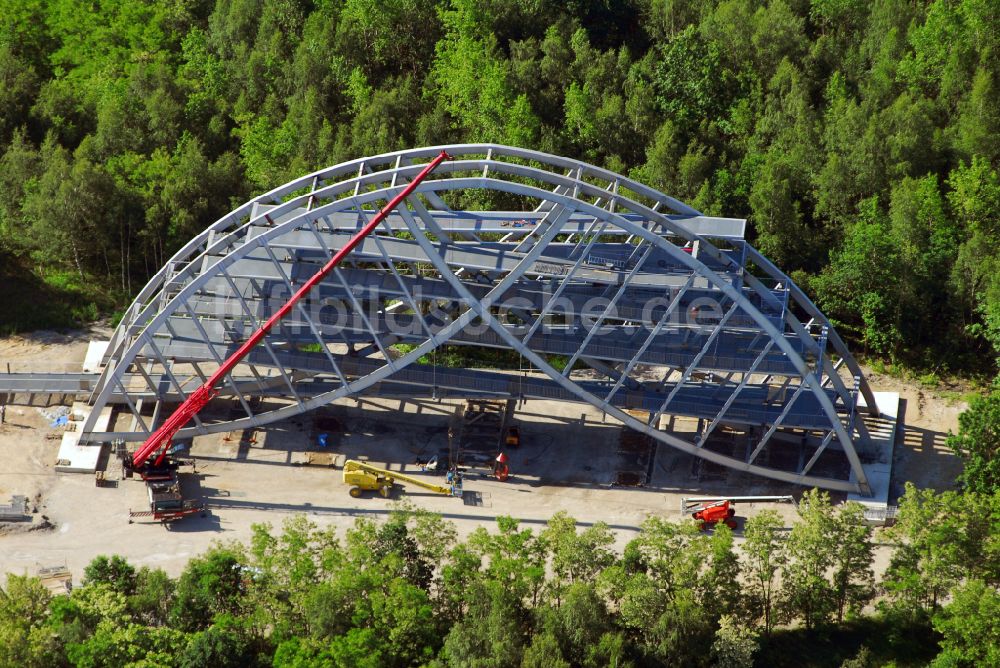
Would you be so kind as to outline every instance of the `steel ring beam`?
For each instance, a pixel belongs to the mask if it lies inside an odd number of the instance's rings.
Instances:
[[[180,432],[180,437],[259,426],[302,413],[339,398],[368,394],[422,396],[431,380],[436,393],[438,366],[420,362],[444,344],[511,350],[541,372],[514,387],[507,375],[467,368],[441,369],[441,390],[449,396],[524,396],[585,402],[669,446],[722,466],[788,482],[867,493],[855,415],[859,392],[875,405],[863,374],[828,321],[789,278],[742,239],[742,221],[713,218],[633,180],[578,161],[499,145],[455,145],[403,151],[352,161],[302,177],[242,205],[191,240],[145,286],[114,333],[81,440],[144,439],[168,405],[184,399],[239,341],[239,335],[273,310],[275,294],[294,288],[384,201],[396,194],[442,148],[457,158],[415,189],[407,204],[353,251],[350,268],[339,269],[319,287],[327,306],[296,309],[294,321],[266,336],[262,349],[229,375],[223,391],[235,402],[229,414],[209,416]],[[657,299],[670,303],[671,321],[643,322],[637,315]],[[123,407],[117,426],[98,433],[95,416],[109,403]],[[599,304],[593,311],[554,318],[549,302],[561,300],[573,306]],[[328,323],[323,311],[331,302],[347,305],[346,326]],[[859,383],[850,389],[837,374],[830,353],[838,354]],[[663,429],[661,416],[675,416],[697,425],[694,431]],[[493,199],[503,210],[470,210],[465,203]],[[705,323],[697,306],[707,302],[718,312]],[[516,313],[520,329],[500,320],[506,311]],[[644,409],[650,420],[638,420],[628,409]],[[555,359],[569,362],[569,369],[557,370]]]

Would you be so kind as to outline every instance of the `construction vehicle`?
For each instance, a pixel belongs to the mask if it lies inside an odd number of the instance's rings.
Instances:
[[[720,522],[722,522],[732,529],[736,529],[738,524],[734,517],[735,515],[735,504],[727,499],[704,504],[693,508],[686,509],[692,513],[692,518],[701,522],[700,526],[702,530],[706,530],[710,529]]]
[[[389,498],[396,482],[402,482],[420,487],[439,494],[449,495],[458,497],[462,497],[462,487],[461,474],[454,472],[449,472],[448,479],[449,485],[441,485],[426,481],[419,478],[373,466],[356,460],[346,460],[343,469],[343,482],[350,486],[349,492],[352,497],[357,498],[361,496],[363,491],[377,491],[382,497]]]
[[[397,194],[353,236],[310,278],[262,325],[231,355],[225,359],[203,385],[187,396],[177,409],[167,418],[132,455],[123,458],[125,476],[130,478],[133,472],[137,472],[150,488],[151,513],[165,518],[164,510],[157,510],[151,479],[157,476],[156,471],[169,464],[168,452],[177,433],[213,399],[219,394],[219,387],[240,362],[263,340],[275,325],[289,314],[305,296],[340,264],[363,239],[373,232],[390,213],[399,206],[440,163],[452,157],[442,150],[418,175]],[[180,511],[190,515],[182,499]]]
[[[203,385],[187,396],[185,400],[143,444],[131,457],[131,468],[139,472],[156,455],[152,465],[157,466],[163,463],[175,435],[219,393],[219,386],[240,362],[258,345],[277,323],[288,315],[303,297],[307,294],[338,266],[347,255],[366,237],[405,199],[410,196],[422,181],[443,161],[452,158],[443,150],[421,172],[342,247],[336,251],[327,263],[301,286],[280,308],[231,355],[227,358]]]
[[[177,466],[162,467],[158,470],[148,470],[145,479],[149,502],[149,511],[129,511],[130,523],[139,518],[147,518],[164,523],[175,521],[192,514],[203,514],[206,508],[204,504],[195,500],[183,498],[177,472]]]

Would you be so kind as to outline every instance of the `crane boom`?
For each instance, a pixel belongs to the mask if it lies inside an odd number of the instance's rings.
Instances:
[[[359,231],[341,248],[331,258],[319,271],[308,280],[258,329],[231,355],[223,362],[215,373],[200,387],[189,395],[185,400],[143,444],[132,456],[132,467],[141,467],[155,453],[160,452],[155,464],[161,463],[176,433],[185,425],[213,398],[218,394],[218,385],[268,333],[271,329],[293,309],[297,303],[333,270],[359,243],[375,229],[382,220],[413,192],[423,179],[427,176],[443,161],[452,157],[442,150],[402,191],[395,196]]]

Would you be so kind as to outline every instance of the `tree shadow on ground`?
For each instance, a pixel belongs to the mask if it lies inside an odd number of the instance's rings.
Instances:
[[[839,627],[808,630],[804,628],[782,629],[774,631],[770,639],[761,641],[761,648],[756,657],[755,665],[770,668],[837,668],[845,661],[856,656],[863,645],[871,651],[872,665],[882,665],[891,660],[900,668],[908,666],[926,666],[938,653],[940,636],[927,626],[893,620],[883,617],[868,617],[846,622]]]
[[[904,484],[909,481],[922,488],[931,488],[942,491],[956,488],[956,478],[963,468],[963,461],[946,445],[947,433],[906,424],[907,401],[903,398],[900,403],[900,412],[893,459],[893,466],[889,497],[889,504],[895,504],[904,491]]]

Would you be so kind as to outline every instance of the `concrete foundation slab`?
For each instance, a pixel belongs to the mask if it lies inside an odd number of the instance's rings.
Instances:
[[[98,446],[82,445],[78,443],[80,435],[78,432],[67,432],[63,436],[55,466],[56,471],[66,473],[95,473],[102,448]]]
[[[897,433],[900,398],[897,392],[874,392],[875,398],[880,411],[880,416],[876,418],[865,415],[865,424],[870,438],[866,450],[871,453],[868,462],[864,462],[862,467],[867,477],[872,493],[870,497],[854,493],[848,494],[848,500],[860,503],[866,508],[866,518],[873,523],[884,524],[892,514],[888,504],[892,468],[893,454]],[[865,401],[863,395],[859,400],[859,417],[864,415]]]
[[[80,445],[79,441],[81,433],[77,431],[64,433],[60,447],[55,467],[56,472],[95,474],[104,445]],[[105,407],[99,416],[96,424],[99,429],[106,430],[110,422],[113,407]],[[82,413],[85,420],[88,412],[84,404],[77,402],[73,407],[73,414]]]
[[[101,361],[109,345],[110,341],[91,340],[89,343],[85,358],[83,365],[83,371],[89,373],[96,373],[100,371]]]

